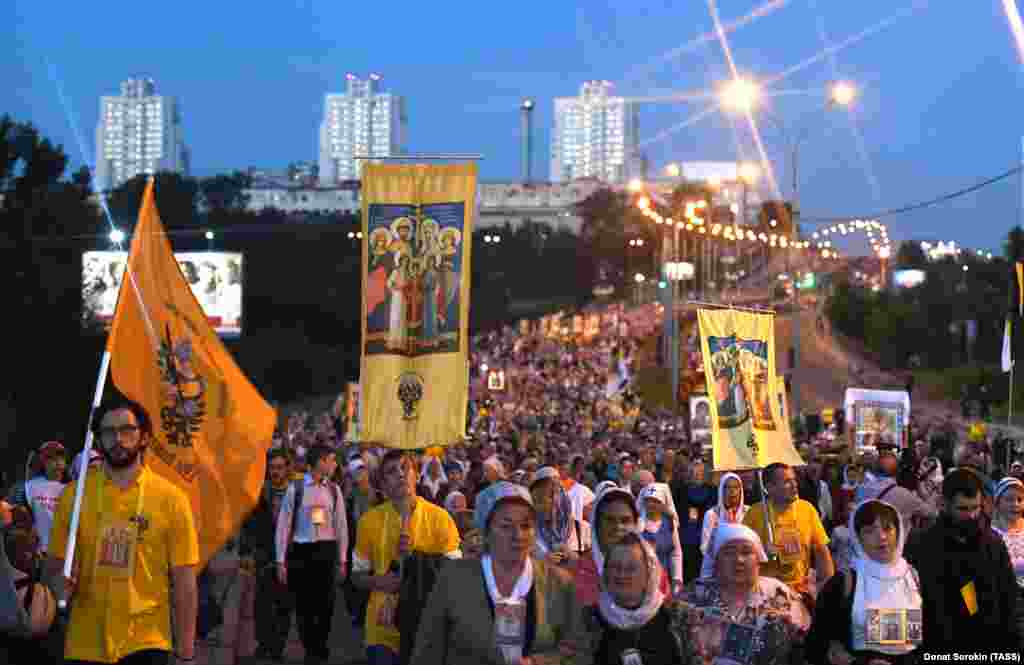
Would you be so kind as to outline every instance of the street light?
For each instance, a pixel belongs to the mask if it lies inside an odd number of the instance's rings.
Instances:
[[[681,174],[681,166],[677,163],[673,163],[666,166],[666,171],[667,175],[674,178],[678,178]]]
[[[125,239],[125,234],[122,230],[115,228],[110,232],[109,237],[110,241],[115,244],[121,244]]]
[[[840,81],[832,85],[830,92],[830,100],[834,103],[841,106],[848,106],[853,102],[857,95],[857,89],[850,82]]]
[[[761,93],[760,89],[756,83],[748,79],[739,77],[729,81],[723,85],[719,93],[719,99],[721,104],[733,111],[750,112],[759,100]]]

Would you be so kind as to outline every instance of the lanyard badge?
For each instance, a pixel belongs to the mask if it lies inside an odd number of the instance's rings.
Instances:
[[[523,600],[508,600],[495,603],[495,642],[505,661],[506,665],[518,665],[522,656],[525,639],[526,605]]]

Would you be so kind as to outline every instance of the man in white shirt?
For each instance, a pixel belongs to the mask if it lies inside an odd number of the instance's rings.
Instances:
[[[308,663],[324,663],[329,657],[328,639],[333,616],[336,593],[335,582],[343,581],[347,573],[348,533],[345,501],[339,488],[330,479],[337,467],[336,452],[327,446],[315,445],[306,453],[306,462],[309,470],[301,480],[292,481],[283,499],[277,521],[275,544],[278,577],[282,584],[287,584],[295,599],[297,623]]]
[[[35,468],[43,472],[27,480],[24,486],[24,500],[22,504],[28,506],[32,514],[34,528],[39,540],[39,552],[46,552],[53,519],[60,497],[65,487],[66,455],[64,446],[58,441],[48,441],[39,448],[36,457],[37,464]]]
[[[594,500],[594,493],[582,483],[582,476],[585,469],[582,455],[576,455],[569,459],[564,458],[558,466],[562,479],[562,484],[568,495],[572,506],[573,519],[578,522],[583,522],[583,515],[585,506]]]

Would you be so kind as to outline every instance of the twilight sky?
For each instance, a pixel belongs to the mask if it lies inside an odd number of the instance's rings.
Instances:
[[[534,173],[547,177],[553,97],[575,95],[584,79],[613,80],[620,95],[643,97],[710,91],[730,72],[706,0],[560,1],[394,3],[355,3],[320,0],[283,0],[271,3],[184,0],[157,5],[117,0],[87,3],[15,0],[0,31],[0,111],[34,123],[68,150],[75,166],[92,159],[99,95],[117,93],[119,81],[134,75],[154,77],[159,93],[178,97],[196,176],[255,166],[282,167],[293,160],[314,159],[324,93],[343,90],[345,72],[382,74],[386,89],[406,97],[411,152],[481,152],[483,179],[515,179],[519,173],[518,101],[526,95],[537,100]],[[773,83],[757,124],[783,194],[792,191],[787,140],[765,116],[769,113],[800,141],[799,184],[804,217],[862,215],[936,197],[1006,171],[1020,159],[1022,70],[1001,0],[767,0],[718,0],[716,7],[725,26],[752,14],[726,36],[739,71]],[[642,147],[654,169],[673,161],[752,159],[758,154],[745,121],[714,111],[687,123],[713,103],[705,98],[646,104],[640,114]],[[884,218],[894,239],[954,240],[972,247],[998,248],[1007,229],[1018,221],[1019,182],[1013,178],[927,210]],[[824,109],[825,87],[834,79],[853,80],[862,90],[852,112]]]

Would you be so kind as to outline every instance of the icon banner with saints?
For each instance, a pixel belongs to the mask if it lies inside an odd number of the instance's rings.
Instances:
[[[476,205],[476,165],[366,164],[362,181],[363,213],[363,338],[360,382],[362,386],[362,440],[378,442],[385,447],[412,449],[455,443],[464,436],[468,381],[467,372],[470,244]]]
[[[460,295],[465,202],[426,205],[370,205],[368,212],[368,236],[369,262],[367,278],[367,324],[366,353],[414,356],[436,353],[450,353],[458,350],[461,326]]]
[[[777,398],[779,390],[776,368],[773,314],[725,309],[699,309],[698,314],[703,362],[707,384],[714,466],[715,470],[728,470],[760,468],[774,462],[802,465],[802,460],[793,445],[788,425]]]

